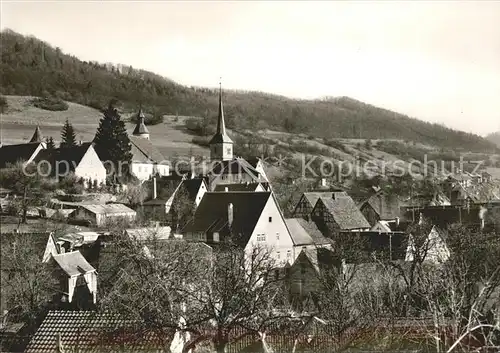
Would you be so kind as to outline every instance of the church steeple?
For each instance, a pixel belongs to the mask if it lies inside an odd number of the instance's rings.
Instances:
[[[229,160],[233,159],[233,142],[227,134],[225,126],[223,106],[222,99],[222,92],[221,83],[219,83],[219,96],[218,115],[217,128],[216,132],[210,141],[210,154],[212,160]]]
[[[31,143],[38,142],[42,142],[42,138],[41,129],[40,131],[39,125],[37,125],[34,133],[30,141],[28,142]]]
[[[149,132],[144,122],[145,118],[145,116],[142,110],[142,108],[140,108],[137,117],[137,123],[133,133],[134,136],[138,136],[149,140]]]

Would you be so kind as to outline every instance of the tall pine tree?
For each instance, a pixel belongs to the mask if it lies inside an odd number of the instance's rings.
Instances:
[[[121,119],[119,114],[111,102],[107,108],[103,113],[104,115],[101,119],[94,140],[96,152],[97,152],[101,160],[107,162],[105,165],[112,164],[114,168],[115,177],[123,176],[128,177],[130,174],[130,170],[129,165],[132,159],[131,146],[125,126],[125,124]],[[117,171],[119,175],[115,175]]]
[[[64,148],[76,146],[76,136],[74,130],[72,126],[69,122],[67,118],[66,121],[63,127],[61,132],[62,140],[59,147]]]
[[[55,147],[55,143],[52,137],[50,137],[46,139],[46,148],[49,150],[53,150],[57,147]]]

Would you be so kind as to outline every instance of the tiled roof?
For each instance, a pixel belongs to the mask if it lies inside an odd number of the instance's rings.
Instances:
[[[271,195],[271,192],[206,192],[197,209],[193,218],[184,229],[185,232],[229,232],[228,225],[228,208],[229,204],[233,204],[233,222],[231,228],[234,234],[242,235],[244,239],[251,235],[262,212]]]
[[[62,270],[68,274],[68,276],[76,276],[87,273],[95,271],[95,270],[87,261],[79,251],[70,252],[54,255],[53,256],[54,261],[60,266]]]
[[[370,225],[356,205],[350,196],[343,192],[334,192],[332,197],[321,197],[319,202],[322,202],[325,207],[333,217],[335,221],[341,229],[345,229],[370,228]]]
[[[37,149],[40,145],[39,141],[32,143],[28,143],[12,145],[7,145],[0,147],[0,168],[4,168],[8,164],[13,164],[19,161],[26,161],[30,160]]]
[[[134,214],[137,212],[122,204],[80,204],[79,206],[95,214],[104,214],[108,215],[113,214],[120,214],[124,213],[129,214]]]
[[[332,198],[332,197],[335,193],[337,194],[348,195],[344,192],[333,192],[327,191],[329,192],[305,192],[303,195],[313,208],[316,204],[316,203],[319,198]]]
[[[62,348],[71,351],[78,348],[78,352],[103,352],[120,351],[124,344],[130,353],[140,351],[145,352],[149,351],[162,352],[161,340],[153,333],[140,333],[130,330],[133,323],[128,320],[121,319],[109,313],[100,313],[93,311],[50,311],[45,318],[28,345],[25,353],[58,353],[57,344],[59,335]]]
[[[290,218],[284,220],[292,238],[294,245],[318,245],[329,244],[330,240],[322,235],[322,234],[317,227],[314,222],[307,221],[302,218]]]
[[[129,136],[129,138],[131,145],[132,161],[137,162],[154,162],[159,163],[165,160],[164,156],[160,153],[158,149],[152,144],[150,140],[143,138],[135,136]]]
[[[307,249],[303,249],[294,263],[294,264],[299,262],[302,260],[298,257],[306,257],[318,274],[322,273],[324,270],[329,269],[331,270],[335,267],[339,266],[339,262],[337,257],[332,250],[324,248],[309,248]]]

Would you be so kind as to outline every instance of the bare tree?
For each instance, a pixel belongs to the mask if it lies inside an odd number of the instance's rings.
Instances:
[[[40,254],[40,249],[36,247],[32,234],[3,234],[1,244],[1,292],[2,302],[7,310],[17,308],[18,316],[17,318],[33,328],[39,318],[51,300],[53,295],[57,293],[57,283],[50,270],[42,261],[43,252]]]

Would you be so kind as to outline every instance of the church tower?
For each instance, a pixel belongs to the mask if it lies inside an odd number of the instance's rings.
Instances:
[[[149,140],[149,132],[144,122],[145,116],[142,110],[140,107],[138,115],[137,124],[133,132],[133,136],[137,136]]]
[[[210,154],[211,160],[216,161],[227,161],[233,159],[233,142],[227,134],[226,132],[224,118],[222,99],[222,89],[220,83],[219,94],[219,102],[218,115],[217,130],[215,134],[212,138],[209,143],[210,147]]]

